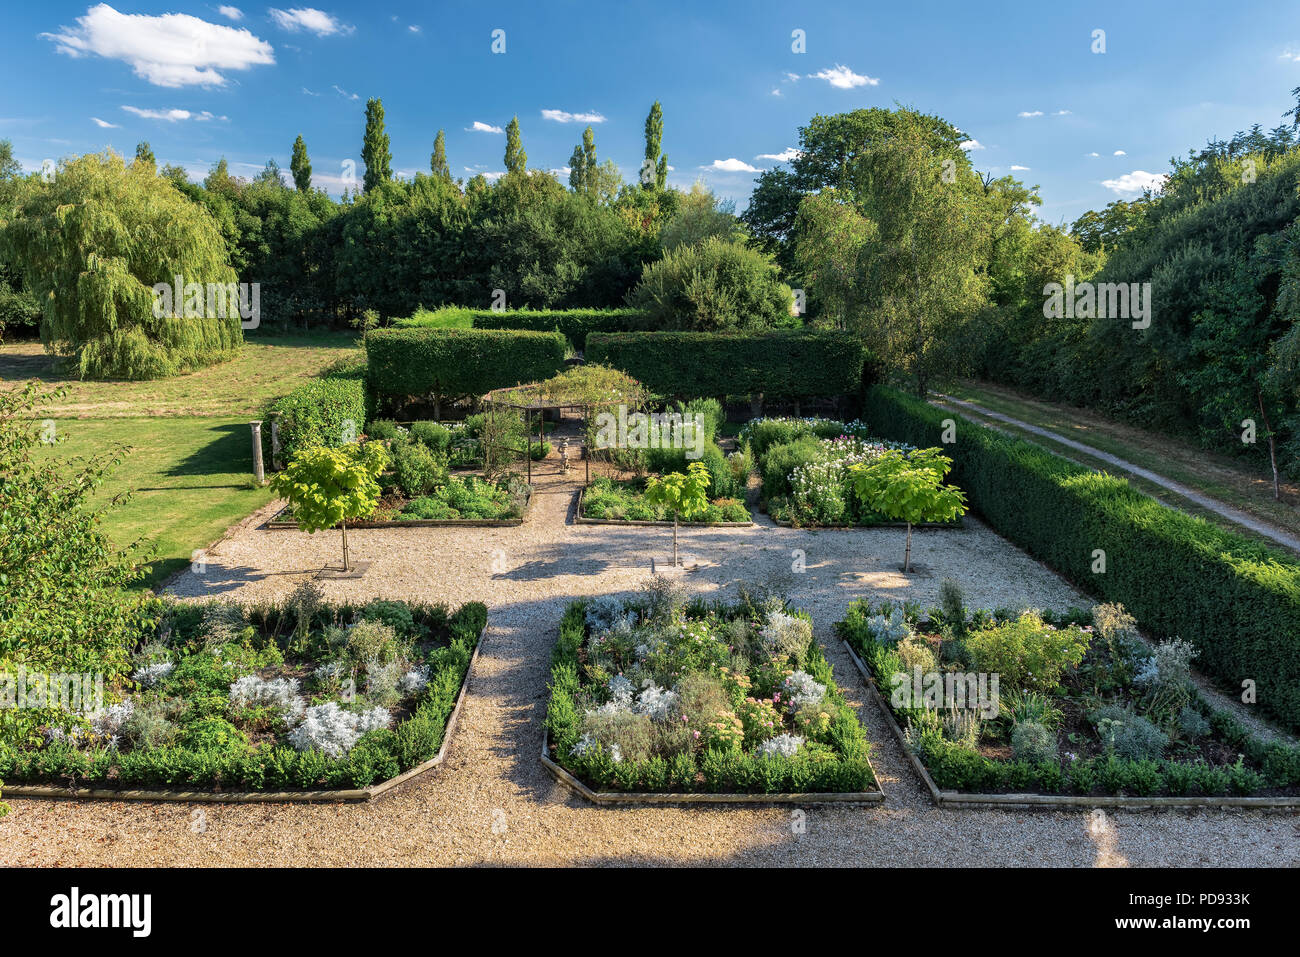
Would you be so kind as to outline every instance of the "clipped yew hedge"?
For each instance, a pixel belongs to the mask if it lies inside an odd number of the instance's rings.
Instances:
[[[860,392],[870,356],[860,339],[848,333],[832,331],[775,330],[755,333],[654,332],[591,333],[587,338],[586,360],[618,368],[659,394],[690,397],[763,394],[783,398],[842,395]]]
[[[639,310],[629,309],[597,310],[593,309],[542,310],[512,310],[497,312],[486,310],[472,312],[473,328],[492,329],[510,329],[540,331],[558,331],[566,337],[576,350],[585,350],[589,334],[643,329],[649,317]]]
[[[942,447],[954,459],[953,480],[965,490],[971,504],[996,530],[1075,583],[1108,601],[1123,603],[1151,635],[1187,639],[1198,649],[1197,668],[1238,690],[1247,679],[1255,682],[1259,707],[1293,728],[1300,728],[1300,565],[1290,556],[1163,505],[1133,489],[1127,481],[1085,469],[1028,442],[999,433],[891,389],[878,386],[867,392],[866,416],[878,434],[924,447],[940,446],[944,420],[957,420],[956,441]],[[1105,551],[1105,572],[1093,572],[1095,549]]]
[[[547,379],[558,373],[564,364],[566,345],[564,336],[557,332],[432,328],[390,328],[366,333],[367,384],[377,398],[480,395],[496,388]]]
[[[363,429],[366,419],[365,383],[360,376],[340,376],[308,380],[272,404],[271,412],[279,416],[277,430],[284,456],[287,460],[303,448],[320,445],[336,447],[354,439]]]

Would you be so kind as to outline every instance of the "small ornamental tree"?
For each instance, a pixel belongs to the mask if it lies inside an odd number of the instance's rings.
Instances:
[[[675,472],[659,477],[650,476],[644,497],[648,503],[655,506],[663,505],[673,513],[673,567],[678,565],[678,544],[677,533],[679,516],[689,520],[691,516],[703,510],[708,504],[707,493],[710,482],[710,475],[706,466],[700,462],[690,462],[686,474]]]
[[[952,462],[938,447],[914,451],[907,455],[897,450],[888,450],[872,462],[850,466],[854,491],[866,506],[886,517],[907,522],[907,536],[903,571],[911,573],[910,559],[912,528],[915,523],[952,521],[967,510],[964,494],[957,486],[943,485],[943,480],[952,467]]]
[[[287,468],[273,477],[272,488],[290,502],[298,527],[310,533],[340,525],[342,533],[344,572],[351,569],[346,533],[346,520],[367,516],[374,510],[381,492],[377,479],[388,462],[388,454],[380,442],[370,442],[363,445],[354,444],[335,448],[316,446],[307,448],[295,455]]]

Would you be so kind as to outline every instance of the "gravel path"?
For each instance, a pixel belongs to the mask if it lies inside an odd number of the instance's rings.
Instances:
[[[671,554],[671,530],[570,524],[577,485],[543,466],[528,520],[517,529],[362,529],[350,537],[355,558],[374,562],[364,579],[323,583],[333,599],[374,597],[486,601],[490,622],[446,764],[370,805],[192,805],[10,800],[13,812],[0,822],[0,864],[188,866],[566,864],[611,865],[986,865],[1139,866],[1300,865],[1300,817],[1239,811],[1091,813],[1083,812],[941,811],[933,807],[864,691],[832,628],[852,599],[866,595],[935,602],[941,577],[957,578],[974,606],[1087,604],[1082,594],[973,519],[962,531],[928,530],[914,536],[914,557],[929,573],[907,579],[896,570],[903,551],[903,530],[812,531],[777,528],[765,519],[747,529],[682,529],[682,550],[701,566],[683,577],[690,588],[710,596],[732,594],[737,582],[763,582],[781,588],[813,615],[840,683],[859,710],[873,740],[872,759],[888,797],[884,806],[807,808],[593,807],[556,784],[539,764],[549,656],[563,606],[574,596],[634,592],[647,581],[651,556],[662,562]],[[178,596],[248,599],[281,595],[327,562],[338,560],[339,537],[245,527],[210,550],[204,574],[187,573],[172,586]],[[800,550],[807,571],[793,571]]]

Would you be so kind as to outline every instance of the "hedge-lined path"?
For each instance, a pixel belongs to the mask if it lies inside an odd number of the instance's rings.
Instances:
[[[363,580],[324,583],[331,599],[374,597],[487,602],[491,618],[446,764],[370,805],[245,805],[197,808],[185,805],[12,800],[13,814],[0,821],[0,864],[168,865],[641,864],[782,865],[1203,865],[1300,864],[1300,818],[1239,811],[1117,813],[1095,819],[1087,812],[941,811],[933,807],[865,692],[831,628],[852,599],[868,594],[934,602],[944,574],[963,581],[970,603],[982,606],[1083,604],[1084,599],[1055,575],[972,519],[967,529],[918,532],[914,555],[933,575],[906,580],[895,569],[903,552],[900,529],[814,532],[761,524],[745,529],[681,529],[682,549],[701,558],[701,569],[681,576],[690,589],[710,597],[728,595],[743,581],[769,583],[813,614],[838,680],[866,723],[873,743],[872,759],[888,796],[884,806],[789,809],[753,807],[593,807],[556,784],[538,762],[547,692],[548,662],[563,607],[574,596],[637,591],[649,577],[649,557],[670,554],[671,529],[572,525],[573,500],[581,472],[561,477],[550,459],[536,470],[536,497],[526,523],[518,528],[357,530],[352,541],[356,557],[374,562]],[[252,599],[284,595],[309,572],[337,559],[338,536],[244,528],[211,549],[205,574],[186,573],[173,587],[182,596]],[[793,571],[798,551],[807,571]]]
[[[1258,518],[1150,470],[1143,468],[1112,454],[1048,429],[1021,420],[970,401],[936,393],[932,396],[939,404],[969,411],[981,416],[1010,425],[1017,429],[1043,438],[1083,453],[1167,490],[1218,516],[1300,554],[1300,538]]]

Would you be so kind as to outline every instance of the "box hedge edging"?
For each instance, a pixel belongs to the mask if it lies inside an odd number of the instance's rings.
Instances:
[[[922,447],[941,446],[954,460],[952,479],[964,489],[973,508],[1003,535],[1084,589],[1108,601],[1121,603],[1154,635],[1188,640],[1198,649],[1197,669],[1238,690],[1253,682],[1259,707],[1293,729],[1300,728],[1300,565],[1275,550],[1165,506],[1133,489],[1126,480],[1088,470],[1037,446],[977,424],[886,387],[875,386],[867,394],[867,417],[880,434]],[[957,422],[956,441],[945,445],[941,440],[945,419]]]

